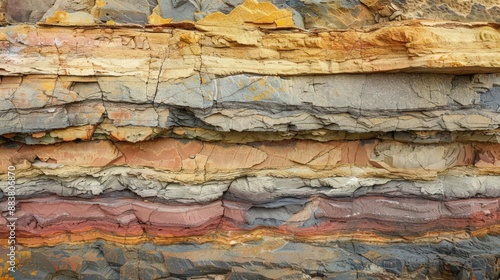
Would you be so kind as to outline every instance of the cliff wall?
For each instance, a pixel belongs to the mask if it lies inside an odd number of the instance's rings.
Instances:
[[[28,1],[4,0],[0,2],[0,221],[0,279],[425,279],[498,279],[500,275],[500,27],[500,4],[491,0],[395,0],[277,1],[200,0],[196,1],[150,0],[58,0]]]

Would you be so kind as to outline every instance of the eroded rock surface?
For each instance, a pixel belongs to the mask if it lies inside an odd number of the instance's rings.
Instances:
[[[291,0],[262,1],[292,13],[294,26],[310,29],[319,28],[352,28],[384,22],[414,19],[447,20],[462,22],[478,21],[485,22],[500,22],[500,5],[490,0],[457,1],[451,0],[435,0],[431,1],[415,0],[331,0],[327,1],[307,0],[303,1]],[[13,0],[2,0],[0,8],[4,14],[4,21],[15,22],[43,22],[57,11],[76,12],[84,12],[93,16],[97,22],[107,23],[132,24],[144,25],[148,23],[148,18],[152,15],[162,18],[170,19],[174,22],[197,21],[215,13],[228,14],[235,10],[242,10],[237,6],[244,4],[243,0],[145,0],[138,1],[122,0],[87,0],[83,1],[65,0],[25,1],[20,2]],[[247,10],[260,11],[264,13],[273,9],[266,4],[258,8],[249,3],[256,3],[247,0]],[[235,21],[229,20],[225,24]]]
[[[400,0],[269,1],[209,0],[60,0],[26,1],[0,0],[0,181],[0,240],[0,279],[214,279],[497,279],[500,275],[500,8],[496,1]],[[15,217],[15,272],[10,269],[7,240],[12,235],[11,220]],[[11,204],[15,180],[15,212]]]

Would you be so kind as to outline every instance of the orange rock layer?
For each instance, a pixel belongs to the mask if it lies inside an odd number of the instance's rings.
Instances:
[[[265,75],[281,75],[355,73],[390,71],[454,73],[491,73],[500,70],[500,34],[498,24],[417,21],[418,20],[382,24],[360,30],[353,30],[309,32],[248,30],[238,27],[195,26],[200,30],[185,30],[166,27],[139,28],[84,27],[73,29],[58,27],[17,25],[0,27],[0,74],[7,76],[18,75],[105,76],[137,77],[144,81],[149,80],[152,92],[158,82],[187,78],[197,72],[220,75],[228,75],[240,73],[253,73]]]
[[[174,175],[171,180],[183,181],[182,175],[192,176],[188,179],[203,181],[214,179],[233,178],[247,174],[266,174],[279,176],[280,172],[295,172],[298,177],[323,177],[342,173],[372,175],[380,176],[433,178],[439,173],[449,169],[467,167],[470,173],[498,174],[500,170],[500,145],[483,143],[459,143],[428,145],[406,144],[390,141],[341,141],[319,142],[304,140],[292,140],[246,144],[227,144],[209,143],[193,140],[181,140],[165,138],[137,143],[103,141],[71,142],[48,145],[7,144],[0,147],[0,167],[5,177],[8,166],[15,165],[19,176],[28,176],[37,170],[55,175],[73,171],[75,176],[91,169],[95,171],[113,167],[141,168],[145,176],[157,172]]]

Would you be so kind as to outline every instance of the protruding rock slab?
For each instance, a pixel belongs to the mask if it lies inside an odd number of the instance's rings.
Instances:
[[[102,128],[116,140],[135,142],[148,139],[155,134],[154,129],[186,126],[223,131],[266,131],[299,132],[305,130],[322,129],[357,133],[378,132],[452,131],[497,129],[500,123],[500,117],[497,112],[499,105],[500,74],[459,75],[398,73],[394,74],[374,74],[299,76],[267,76],[244,74],[221,77],[205,73],[195,73],[183,79],[168,80],[159,82],[158,76],[141,79],[137,77],[97,77],[28,75],[21,77],[2,77],[0,88],[0,121],[9,122],[10,126],[0,127],[0,133],[30,133],[71,126],[95,126],[102,123]],[[123,131],[114,131],[108,120]],[[129,129],[123,126],[136,126]]]
[[[342,141],[317,142],[304,140],[289,140],[267,143],[254,143],[243,145],[211,143],[164,138],[137,143],[101,141],[59,143],[52,145],[28,145],[16,143],[7,143],[0,146],[0,165],[4,171],[11,165],[17,166],[19,178],[41,173],[60,176],[78,176],[92,172],[97,177],[100,171],[104,174],[119,174],[137,169],[140,177],[185,182],[204,182],[214,180],[225,180],[247,175],[266,175],[317,178],[332,176],[355,176],[368,177],[373,176],[395,178],[434,179],[438,174],[458,168],[466,174],[499,174],[500,148],[499,144],[481,143],[459,143],[424,145],[375,140],[340,142]]]
[[[461,23],[418,21],[410,21],[386,24],[361,30],[309,32],[293,31],[264,31],[257,29],[250,29],[204,26],[194,31],[165,28],[146,30],[133,28],[117,29],[96,26],[83,29],[66,29],[59,27],[50,27],[18,25],[0,28],[0,66],[3,75],[24,75],[29,74],[95,76],[136,76],[143,80],[152,79],[150,69],[162,65],[160,75],[153,76],[161,81],[189,77],[197,71],[219,75],[249,73],[275,75],[324,74],[394,71],[457,73],[491,73],[500,69],[500,33],[496,24],[465,24]]]

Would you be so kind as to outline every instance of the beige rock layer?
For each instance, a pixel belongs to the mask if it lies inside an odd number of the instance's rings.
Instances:
[[[69,28],[21,25],[0,27],[0,75],[23,75],[27,74],[54,75],[136,77],[151,84],[148,95],[153,95],[157,82],[186,78],[198,71],[220,75],[251,73],[275,75],[321,74],[396,71],[461,73],[488,73],[500,70],[500,34],[498,24],[471,24],[419,21],[414,20],[380,25],[362,30],[306,32],[296,30],[282,31],[267,31],[253,28],[249,29],[197,25],[198,30],[185,30],[160,27],[142,29],[134,28],[91,27]]]

